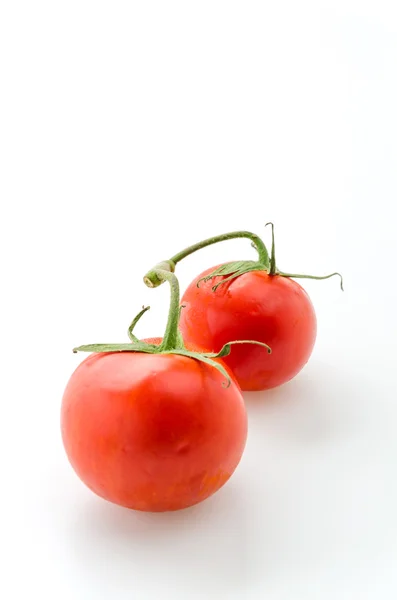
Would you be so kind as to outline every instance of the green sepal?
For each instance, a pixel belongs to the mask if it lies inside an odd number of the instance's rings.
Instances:
[[[335,272],[324,276],[318,276],[302,274],[295,274],[287,273],[277,270],[276,274],[282,277],[288,278],[299,279],[325,280],[335,276],[339,276],[340,280],[340,286],[342,291],[344,291],[343,282],[343,277],[339,272]]]
[[[174,354],[183,356],[191,358],[205,363],[218,370],[225,378],[225,382],[222,382],[223,387],[229,387],[231,383],[231,379],[229,374],[224,366],[212,359],[218,356],[211,353],[202,353],[190,351],[183,349],[176,349],[171,351],[162,352],[162,354]]]
[[[268,271],[265,265],[256,261],[236,261],[228,263],[222,265],[206,276],[197,281],[197,287],[199,287],[202,281],[207,282],[215,277],[222,276],[227,277],[212,287],[212,291],[216,291],[219,286],[232,280],[246,273],[254,271]]]
[[[203,362],[217,369],[226,379],[226,387],[229,387],[231,382],[230,376],[224,367],[213,359],[222,358],[231,354],[231,346],[237,344],[255,344],[266,348],[269,354],[271,353],[271,349],[267,344],[253,340],[237,340],[235,341],[229,342],[224,345],[219,352],[215,353],[209,352],[202,353],[191,351],[184,349],[177,349],[168,352],[171,354],[177,354],[195,359]],[[168,353],[167,352],[162,352],[164,354]]]
[[[213,359],[218,357],[222,353],[202,353],[189,351],[182,347],[167,351],[160,351],[159,346],[143,343],[132,343],[128,344],[93,344],[80,346],[73,349],[73,353],[82,352],[97,353],[120,352],[140,352],[152,354],[172,354],[179,355],[195,359],[203,362],[217,369],[225,378],[226,382],[225,387],[229,387],[231,382],[230,376],[224,367]],[[227,353],[221,355],[224,356],[230,353],[230,348]],[[222,352],[227,345],[223,346]]]
[[[120,343],[122,344],[112,343],[108,344],[104,343],[100,344],[96,344],[82,345],[73,349],[73,353],[82,352],[107,353],[108,352],[137,352],[154,353],[158,352],[158,346],[157,346],[143,342],[134,342],[130,343]]]
[[[137,342],[118,344],[92,344],[79,346],[73,349],[74,353],[80,352],[99,353],[122,352],[138,352],[153,354],[173,354],[188,357],[205,363],[217,369],[225,378],[224,387],[229,387],[231,383],[231,379],[227,370],[219,363],[214,359],[226,357],[231,353],[231,346],[237,344],[255,344],[266,348],[270,355],[272,349],[264,343],[253,340],[238,340],[229,342],[223,346],[219,352],[206,352],[202,353],[187,350],[183,345],[182,337],[179,331],[179,339],[180,347],[170,350],[162,351],[160,346],[158,346],[144,342]]]
[[[212,355],[213,358],[221,358],[227,356],[231,353],[231,346],[239,344],[253,344],[261,346],[267,349],[268,354],[271,354],[272,352],[271,348],[267,344],[254,340],[237,340],[226,343],[218,353]],[[209,356],[208,352],[206,356]]]

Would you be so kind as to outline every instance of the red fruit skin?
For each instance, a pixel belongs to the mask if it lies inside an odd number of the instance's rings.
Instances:
[[[265,348],[247,344],[233,346],[231,354],[223,359],[234,374],[243,391],[257,391],[273,388],[290,380],[299,373],[308,360],[312,352],[316,337],[316,318],[313,306],[307,293],[299,284],[291,279],[275,275],[270,277],[266,271],[254,271],[242,275],[212,291],[212,287],[226,277],[217,277],[207,282],[202,281],[197,288],[197,282],[218,267],[213,267],[204,272],[191,283],[184,294],[181,303],[185,306],[181,312],[180,329],[186,343],[198,345],[210,351],[217,351],[228,341],[249,339],[264,342],[271,347],[272,353],[268,354]]]
[[[62,438],[67,455],[77,474],[92,491],[109,501],[136,510],[157,512],[182,509],[200,502],[213,494],[227,481],[237,467],[244,449],[247,435],[247,419],[242,395],[233,377],[229,387],[225,387],[225,377],[211,366],[184,356],[120,352],[121,353],[92,354],[79,365],[69,380],[62,400],[61,417]]]

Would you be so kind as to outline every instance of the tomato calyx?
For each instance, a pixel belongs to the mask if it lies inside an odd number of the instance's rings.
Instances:
[[[344,291],[343,284],[343,279],[342,275],[338,272],[331,273],[324,276],[309,275],[303,274],[297,274],[287,273],[280,270],[276,268],[275,248],[274,223],[268,222],[265,226],[270,225],[272,229],[272,247],[271,252],[270,263],[269,276],[277,275],[283,277],[298,279],[305,279],[322,280],[330,278],[337,275],[340,279],[340,286],[342,291]]]
[[[212,287],[212,291],[216,291],[218,287],[246,273],[254,271],[268,271],[268,268],[259,262],[251,261],[236,261],[223,264],[206,276],[199,279],[196,284],[198,288],[202,282],[207,282],[216,277],[226,277],[217,283]]]
[[[161,343],[157,345],[138,339],[133,332],[136,325],[143,315],[148,311],[150,307],[143,307],[133,320],[128,329],[129,343],[98,343],[79,346],[73,349],[73,353],[82,352],[99,353],[134,352],[152,354],[173,354],[188,357],[205,363],[217,369],[225,378],[223,385],[228,388],[231,383],[230,375],[222,364],[215,360],[229,355],[234,344],[248,343],[259,345],[266,348],[268,353],[272,353],[270,347],[261,342],[250,340],[241,341],[239,340],[226,343],[219,352],[204,352],[192,351],[186,348],[179,328],[180,311],[184,309],[180,304],[180,293],[178,279],[172,272],[157,268],[152,271],[156,281],[169,281],[171,294],[168,318],[165,332]]]
[[[220,266],[206,276],[197,281],[197,288],[202,281],[207,282],[213,278],[221,276],[223,279],[215,284],[212,288],[214,292],[222,285],[229,282],[246,273],[254,271],[265,271],[271,276],[279,276],[288,278],[322,280],[337,276],[340,278],[340,285],[343,292],[343,279],[340,273],[336,272],[322,276],[302,274],[295,274],[279,270],[276,265],[275,250],[274,224],[270,222],[265,224],[272,226],[272,244],[270,257],[265,244],[256,234],[246,231],[237,231],[224,234],[206,239],[191,246],[174,255],[171,259],[161,262],[148,272],[144,277],[145,284],[149,287],[157,287],[164,281],[156,275],[156,271],[160,269],[174,274],[176,264],[191,254],[207,246],[223,241],[240,238],[246,238],[251,240],[251,244],[256,250],[259,258],[255,261],[236,261],[227,263]]]

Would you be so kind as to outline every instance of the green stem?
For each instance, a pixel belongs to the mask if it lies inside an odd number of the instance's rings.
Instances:
[[[165,272],[174,273],[175,269],[175,264],[172,259],[167,261],[163,261],[159,263],[144,276],[144,282],[147,286],[152,288],[157,287],[163,283],[165,279],[158,276],[158,271]]]
[[[160,351],[167,351],[177,349],[180,345],[180,341],[178,333],[178,328],[180,313],[180,296],[179,283],[177,277],[171,272],[161,269],[154,269],[153,272],[154,275],[160,283],[168,281],[170,285],[171,295],[167,324],[162,343],[159,348]]]
[[[276,266],[275,249],[274,225],[272,222],[268,222],[267,224],[266,222],[266,226],[271,225],[272,231],[272,244],[271,251],[270,264],[269,275],[275,275],[277,272]]]
[[[171,259],[162,262],[146,273],[144,280],[145,284],[149,287],[157,287],[165,280],[160,278],[157,274],[159,270],[171,273],[175,271],[175,265],[191,254],[201,249],[216,243],[233,239],[242,238],[250,239],[258,254],[258,262],[267,270],[269,267],[269,255],[266,247],[262,240],[255,234],[248,231],[235,231],[206,239],[193,245],[188,247],[175,255]]]
[[[191,246],[174,255],[170,260],[175,265],[183,259],[196,251],[213,244],[224,241],[240,238],[246,238],[251,240],[258,253],[258,261],[266,267],[269,265],[269,257],[267,249],[264,243],[256,234],[246,231],[235,231],[206,239]]]

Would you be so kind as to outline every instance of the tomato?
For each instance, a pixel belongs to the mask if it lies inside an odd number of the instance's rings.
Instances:
[[[250,240],[257,253],[257,260],[240,260],[223,264],[205,271],[191,283],[182,298],[183,307],[179,324],[183,339],[189,344],[197,344],[211,352],[219,352],[234,374],[242,390],[251,391],[269,389],[289,381],[302,369],[311,355],[316,337],[316,318],[313,306],[306,292],[294,279],[305,279],[322,280],[338,276],[343,291],[343,280],[341,274],[337,272],[324,275],[293,274],[279,270],[276,265],[274,223],[266,223],[271,226],[272,238],[271,255],[259,236],[249,231],[235,231],[208,238],[181,250],[169,259],[159,263],[144,276],[144,282],[149,287],[157,287],[163,283],[165,276],[158,277],[158,269],[173,274],[178,263],[195,252],[207,246],[232,239],[245,238]],[[229,348],[223,348],[226,342]]]
[[[316,339],[316,318],[313,306],[307,293],[298,283],[289,278],[278,275],[271,275],[265,270],[247,272],[229,281],[216,286],[227,277],[218,276],[207,281],[201,279],[220,267],[213,267],[194,279],[185,292],[181,302],[184,307],[182,311],[179,326],[185,342],[189,344],[197,344],[212,351],[217,351],[229,340],[245,340],[250,339],[264,342],[270,346],[272,353],[268,354],[266,349],[255,345],[243,344],[234,346],[230,355],[222,359],[233,372],[242,390],[251,391],[269,389],[287,382],[299,372],[309,359]]]
[[[104,352],[90,355],[77,368],[70,378],[63,397],[61,413],[61,430],[66,453],[77,474],[92,491],[109,501],[130,508],[143,511],[169,511],[189,507],[209,497],[227,481],[237,467],[244,449],[247,433],[247,418],[241,393],[233,378],[228,387],[224,385],[224,376],[210,364],[185,356],[169,353],[121,352]],[[146,340],[153,344],[159,344],[161,340]]]

